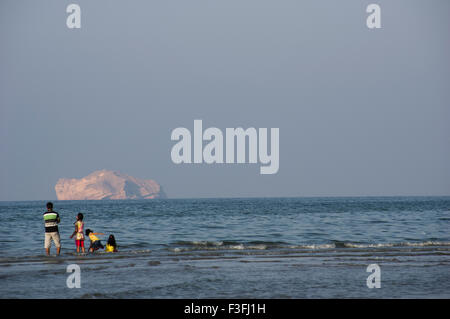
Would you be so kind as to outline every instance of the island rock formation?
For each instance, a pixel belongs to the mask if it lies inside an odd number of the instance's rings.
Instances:
[[[127,199],[145,199],[164,198],[166,197],[160,185],[155,180],[142,180],[116,171],[100,170],[92,173],[87,176],[80,179],[72,178],[73,179],[63,178],[59,179],[55,187],[56,194],[58,200],[92,200]]]

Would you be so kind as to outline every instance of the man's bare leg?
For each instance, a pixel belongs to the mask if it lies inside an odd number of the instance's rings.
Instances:
[[[56,255],[59,256],[61,247],[57,247],[56,250]]]
[[[45,248],[46,252],[46,255],[49,256],[50,254],[50,248]]]

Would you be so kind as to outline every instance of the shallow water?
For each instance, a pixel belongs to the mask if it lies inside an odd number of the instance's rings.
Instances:
[[[450,197],[396,197],[374,198],[361,198],[204,199],[125,201],[67,201],[53,202],[61,217],[60,232],[63,246],[61,256],[44,257],[43,201],[23,202],[1,202],[0,208],[3,218],[0,228],[2,247],[0,254],[0,297],[5,298],[266,298],[450,298]],[[76,254],[74,241],[70,239],[76,214],[81,211],[85,217],[85,227],[107,235],[114,234],[119,246],[119,253]],[[66,284],[67,275],[66,268],[69,264],[78,264],[81,270],[81,288],[69,289]],[[378,264],[381,270],[381,289],[369,289],[365,282],[370,273],[365,271],[369,264]],[[108,236],[100,236],[104,244]]]

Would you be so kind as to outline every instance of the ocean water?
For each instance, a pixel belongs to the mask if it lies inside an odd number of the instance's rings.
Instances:
[[[1,202],[0,243],[0,298],[450,298],[450,197],[368,197],[364,198],[283,198],[215,199],[175,199],[132,201],[54,201],[54,209],[61,215],[60,232],[62,243],[62,254],[56,258],[54,245],[48,258],[44,252],[44,227],[42,214],[45,210],[45,201]],[[76,255],[74,240],[68,238],[74,230],[75,215],[80,211],[84,214],[85,227],[106,234],[100,237],[104,245],[109,234],[114,234],[119,246],[119,253],[97,252],[93,254]],[[66,267],[76,263],[80,268],[80,288],[68,288],[66,282],[69,274]],[[380,288],[367,288],[367,277],[372,274],[366,270],[369,264],[378,264],[380,271]]]

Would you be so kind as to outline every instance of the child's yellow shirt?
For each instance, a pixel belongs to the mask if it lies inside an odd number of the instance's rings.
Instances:
[[[99,240],[98,237],[95,236],[94,233],[90,232],[92,233],[89,233],[89,237],[92,242],[98,241]]]

